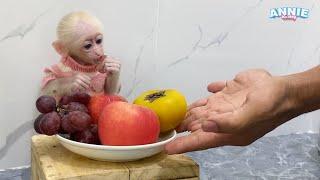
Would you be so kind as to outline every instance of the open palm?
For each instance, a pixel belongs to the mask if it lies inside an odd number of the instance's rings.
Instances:
[[[286,88],[279,78],[271,76],[266,70],[249,70],[237,74],[233,80],[213,83],[208,86],[208,90],[214,94],[204,99],[199,100],[189,106],[187,114],[185,119],[177,129],[180,132],[187,131],[191,131],[191,134],[178,138],[166,146],[166,150],[170,154],[206,149],[219,146],[228,145],[248,145],[283,123],[295,116],[296,114],[289,112],[291,103],[287,101],[286,94]]]

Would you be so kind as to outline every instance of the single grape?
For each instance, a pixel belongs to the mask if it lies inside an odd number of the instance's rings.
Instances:
[[[61,106],[69,104],[71,101],[72,103],[72,97],[68,95],[64,95],[64,97],[63,95],[59,101],[59,105],[61,108]]]
[[[34,124],[34,128],[37,133],[42,134],[43,134],[42,130],[40,129],[40,125],[42,121],[42,116],[43,118],[44,114],[41,114],[35,119]]]
[[[77,92],[71,95],[73,103],[74,102],[78,102],[82,104],[87,105],[89,103],[90,99],[90,95],[86,93],[81,92]]]
[[[68,114],[64,116],[63,117],[61,121],[61,133],[65,134],[66,133],[72,133],[76,132],[76,129],[74,128],[73,127],[71,124],[69,115]]]
[[[73,134],[71,134],[71,139],[78,142],[92,144],[96,144],[98,143],[98,139],[97,138],[90,130],[91,129],[85,129],[84,131],[80,131]]]
[[[44,113],[48,113],[56,110],[56,102],[55,98],[54,98],[50,96],[45,95],[40,97],[39,97],[36,102],[36,106],[39,112]]]
[[[63,109],[68,112],[77,111],[83,111],[81,112],[89,113],[89,112],[86,106],[85,105],[78,102],[70,102],[69,104],[65,105],[62,106]]]
[[[65,123],[66,125],[65,118],[63,118],[67,115],[63,112],[65,111],[60,111],[62,110],[58,111],[58,113],[61,118],[61,126],[58,133],[61,134],[67,134],[70,132],[65,131],[64,126],[66,126]]]
[[[73,111],[67,114],[68,117],[72,127],[77,131],[82,131],[88,128],[90,125],[92,121],[91,122],[91,117],[87,113],[80,111]]]
[[[61,119],[58,113],[56,112],[49,112],[51,113],[44,114],[42,118],[41,119],[41,123],[39,124],[40,129],[43,133],[44,134],[49,135],[53,135],[58,133],[60,128],[61,123]]]

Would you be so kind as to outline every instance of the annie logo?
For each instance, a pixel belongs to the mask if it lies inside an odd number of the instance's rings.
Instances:
[[[304,8],[294,7],[282,7],[278,8],[274,8],[270,10],[270,14],[269,18],[281,18],[283,20],[291,20],[296,21],[297,18],[301,18],[305,19],[309,17],[309,10]]]

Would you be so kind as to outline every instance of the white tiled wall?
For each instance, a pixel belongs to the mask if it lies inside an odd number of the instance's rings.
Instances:
[[[97,16],[105,26],[105,48],[108,54],[121,58],[123,65],[122,73],[123,89],[121,94],[127,97],[131,100],[142,91],[152,88],[177,88],[187,96],[189,102],[208,95],[206,91],[206,85],[212,81],[231,78],[239,71],[249,68],[264,68],[276,75],[285,74],[304,70],[319,64],[320,46],[320,23],[319,19],[320,5],[318,1],[306,0],[280,1],[244,0],[240,1],[194,0],[110,0],[103,1],[95,0],[88,1],[36,0],[23,1],[12,0],[2,0],[0,8],[0,58],[1,63],[0,68],[0,169],[30,164],[30,137],[33,133],[32,128],[32,121],[37,114],[34,103],[39,91],[39,86],[43,68],[58,61],[59,57],[54,51],[50,44],[55,40],[55,29],[58,21],[65,14],[74,10],[88,10]],[[270,133],[270,135],[286,134],[296,132],[318,131],[319,123],[319,111],[301,116]],[[271,7],[296,6],[310,9],[310,18],[287,22],[277,19],[269,19],[268,14]]]

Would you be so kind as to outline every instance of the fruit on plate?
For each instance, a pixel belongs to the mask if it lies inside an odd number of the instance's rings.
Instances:
[[[42,129],[40,127],[40,123],[42,122],[42,118],[44,115],[45,114],[41,114],[35,119],[34,124],[34,128],[37,133],[42,134],[43,134]]]
[[[86,113],[90,113],[89,112],[86,106],[85,105],[78,102],[70,102],[69,104],[63,105],[62,106],[63,110],[67,112],[77,111],[81,111]]]
[[[87,113],[80,111],[72,111],[64,116],[62,119],[62,127],[63,131],[68,133],[72,133],[80,131],[84,131],[85,129],[89,128],[92,121],[91,122],[91,118]]]
[[[88,104],[88,108],[93,121],[93,123],[97,123],[97,122],[102,111],[104,107],[112,102],[116,101],[120,101],[127,102],[127,100],[123,97],[116,95],[112,95],[98,94],[100,95],[96,95],[92,96]]]
[[[89,95],[86,93],[81,92],[78,92],[74,93],[70,95],[66,95],[62,96],[59,102],[59,106],[65,105],[70,103],[71,102],[76,102],[86,105],[89,103],[90,99],[90,95]]]
[[[141,106],[132,104],[125,102],[115,102],[106,106],[103,110],[99,118],[98,127],[98,132],[100,140],[103,145],[112,145],[116,146],[135,145],[140,145],[152,143],[156,142],[158,138],[160,131],[160,126],[158,118],[155,112],[148,108]]]
[[[79,142],[91,144],[99,144],[99,140],[97,132],[97,126],[96,124],[92,124],[90,127],[82,131],[74,132],[76,133],[71,134],[71,139],[76,141]]]
[[[36,102],[36,106],[41,114],[35,119],[34,124],[34,128],[36,132],[40,134],[53,135],[60,133],[65,134],[73,139],[77,141],[86,143],[99,144],[97,129],[97,125],[92,124],[92,121],[88,110],[87,105],[91,97],[85,93],[78,92],[70,95],[64,95],[60,100],[58,106],[56,106],[56,101],[53,97],[45,95],[38,98]]]
[[[56,110],[56,102],[55,98],[51,97],[52,96],[43,95],[38,98],[36,102],[36,106],[39,112],[44,113],[48,113]]]
[[[166,132],[175,129],[183,120],[185,116],[187,109],[187,103],[185,98],[182,93],[176,90],[170,89],[166,90],[150,90],[143,93],[134,100],[134,104],[141,105],[147,107],[151,109],[158,115],[160,123],[161,128],[161,132]]]
[[[37,117],[37,118],[34,123],[34,128],[36,131],[37,132],[42,134],[51,135],[57,134],[60,128],[61,120],[61,119],[58,113],[56,112],[49,112],[51,113],[41,114]]]

